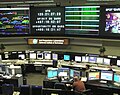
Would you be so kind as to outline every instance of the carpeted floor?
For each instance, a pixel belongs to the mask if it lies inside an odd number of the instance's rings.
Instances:
[[[29,73],[29,75],[28,73],[26,77],[27,81],[27,84],[32,85],[38,85],[43,86],[43,81],[45,78],[47,76],[40,73]]]

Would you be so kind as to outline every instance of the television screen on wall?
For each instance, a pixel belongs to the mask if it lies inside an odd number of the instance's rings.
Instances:
[[[68,35],[99,35],[99,27],[100,11],[100,6],[67,6],[69,7],[65,7],[65,34]]]
[[[0,34],[3,35],[7,36],[8,35],[24,35],[29,34],[29,8],[0,8]]]
[[[101,15],[101,27],[100,25],[101,29],[101,34],[100,35],[104,37],[104,36],[112,38],[112,37],[115,38],[120,37],[120,6],[112,6],[108,5],[110,6],[101,6],[101,12],[102,10]]]
[[[30,29],[32,34],[35,35],[58,35],[56,36],[60,35],[64,35],[64,22],[65,24],[64,20],[65,22],[64,17],[64,7],[30,7],[30,21],[31,29]]]

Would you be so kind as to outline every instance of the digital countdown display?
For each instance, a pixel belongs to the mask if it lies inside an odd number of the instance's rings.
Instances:
[[[56,35],[54,34],[59,35],[64,35],[64,26],[65,28],[64,23],[65,23],[64,16],[64,7],[42,7],[44,8],[38,7],[30,7],[30,16],[31,20],[30,18],[31,26],[31,30],[33,34],[38,34],[45,35],[49,34],[47,35]]]

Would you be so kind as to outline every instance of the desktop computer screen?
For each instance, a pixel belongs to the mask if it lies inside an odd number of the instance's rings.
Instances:
[[[120,60],[117,60],[117,66],[120,66]]]
[[[37,53],[37,59],[43,59],[43,53]]]
[[[53,61],[54,60],[58,60],[58,54],[53,53],[52,56]]]
[[[97,63],[103,64],[103,58],[99,57],[97,57],[96,62]]]
[[[75,61],[77,62],[81,62],[81,58],[82,60],[81,56],[75,56]]]
[[[108,65],[110,65],[110,59],[106,58],[103,59],[103,64]]]
[[[96,63],[96,58],[98,58],[94,56],[90,56],[88,61],[91,63]]]
[[[36,53],[30,53],[30,57],[29,55],[30,59],[36,59]]]
[[[18,58],[25,59],[25,54],[18,54]]]
[[[112,81],[113,79],[113,71],[101,71],[100,79],[103,80]]]
[[[89,72],[88,75],[88,80],[99,80],[100,76],[100,72]]]
[[[72,69],[70,69],[70,77],[72,77],[73,79],[74,75],[74,70]]]
[[[44,53],[44,59],[51,60],[51,53]]]
[[[47,73],[47,77],[48,79],[53,78],[57,78],[57,70],[48,70]]]
[[[70,61],[70,55],[64,55],[64,61]]]
[[[114,73],[114,82],[120,83],[120,74]]]
[[[89,57],[87,56],[82,56],[82,62],[88,62],[89,61]]]
[[[76,70],[74,70],[74,78],[76,76],[80,78],[80,71]]]
[[[58,68],[58,76],[65,77],[69,77],[69,68]]]

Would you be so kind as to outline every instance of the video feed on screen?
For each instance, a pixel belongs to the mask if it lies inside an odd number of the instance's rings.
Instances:
[[[28,34],[29,32],[29,8],[0,8],[0,34],[7,35],[12,35],[16,34],[14,35]]]
[[[105,31],[109,32],[110,33],[120,33],[120,12],[118,13],[119,12],[115,13],[109,12],[111,13],[106,13],[106,24]]]

